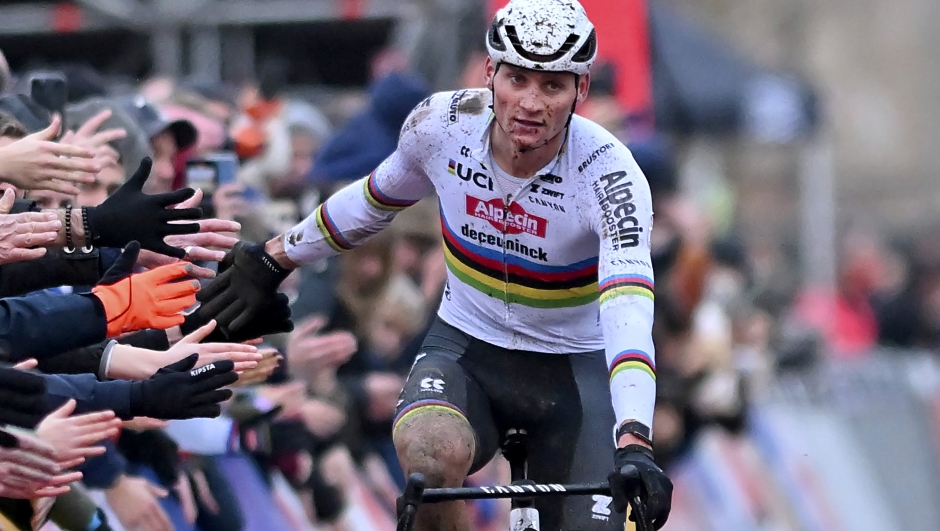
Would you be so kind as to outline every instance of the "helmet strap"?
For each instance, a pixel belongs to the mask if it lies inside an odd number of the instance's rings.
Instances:
[[[570,125],[572,119],[575,112],[578,100],[578,95],[580,80],[580,75],[575,73],[575,79],[576,97],[572,104],[572,106],[565,126],[566,130]]]

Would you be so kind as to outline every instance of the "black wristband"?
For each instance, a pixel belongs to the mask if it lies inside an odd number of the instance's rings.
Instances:
[[[616,441],[617,443],[624,434],[631,434],[652,445],[651,434],[651,429],[639,421],[629,421],[621,425],[616,432]]]
[[[75,249],[72,236],[71,223],[71,217],[72,205],[67,205],[65,209],[65,215],[66,247],[65,246],[66,252],[73,252]]]

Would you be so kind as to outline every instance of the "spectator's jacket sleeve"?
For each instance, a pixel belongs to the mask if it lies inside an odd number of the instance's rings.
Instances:
[[[345,187],[325,201],[310,216],[284,234],[284,244],[288,257],[296,263],[303,265],[356,247],[378,232],[387,227],[398,212],[414,204],[434,191],[433,185],[419,162],[423,148],[414,133],[406,131],[401,136],[397,150],[381,163],[373,173]]]
[[[39,358],[38,370],[47,374],[100,374],[103,353],[112,340],[107,340],[96,344],[53,356]]]
[[[59,407],[70,398],[76,400],[76,414],[106,410],[112,410],[119,417],[125,420],[132,418],[130,400],[131,387],[134,382],[123,380],[101,382],[92,374],[80,375],[43,375],[46,381],[47,389],[44,399],[46,407],[50,412]]]
[[[582,222],[588,224],[598,235],[600,242],[598,266],[599,316],[604,338],[612,400],[616,418],[614,430],[627,420],[636,420],[651,428],[656,394],[655,354],[652,338],[654,299],[653,289],[654,283],[650,252],[650,232],[652,225],[652,205],[648,183],[628,150],[621,145],[616,148],[622,151],[592,165],[582,189]]]
[[[71,253],[66,253],[61,249],[50,249],[43,257],[33,260],[0,265],[0,297],[20,296],[34,291],[61,286],[91,286],[98,283],[103,269],[102,256],[97,248],[88,251],[78,248]]]
[[[107,322],[103,307],[98,299],[92,295],[64,295],[45,292],[37,292],[26,296],[0,299],[0,359],[16,362],[26,359],[51,356],[100,342],[106,338]]]
[[[91,489],[106,489],[114,486],[119,477],[127,471],[128,463],[125,457],[121,454],[110,440],[106,440],[97,444],[106,448],[105,454],[89,458],[79,469],[83,473],[82,482]]]

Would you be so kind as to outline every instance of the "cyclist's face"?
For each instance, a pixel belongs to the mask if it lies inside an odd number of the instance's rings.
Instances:
[[[486,67],[487,81],[494,93],[494,111],[499,124],[519,148],[535,148],[544,145],[559,134],[565,126],[574,101],[582,101],[587,92],[590,76],[581,76],[580,81],[576,87],[575,74],[564,72],[545,72],[530,70],[503,63],[497,71],[492,61],[487,60]]]

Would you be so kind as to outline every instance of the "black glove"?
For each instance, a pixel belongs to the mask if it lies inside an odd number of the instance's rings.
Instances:
[[[286,333],[292,331],[294,326],[291,320],[291,311],[288,295],[278,292],[274,297],[266,300],[265,306],[258,311],[246,325],[236,331],[230,332],[230,336],[226,337],[219,327],[213,330],[201,343],[226,342],[243,342],[271,334]],[[209,315],[204,306],[200,306],[196,311],[187,316],[184,322],[180,327],[183,335],[187,335],[212,320],[215,316]]]
[[[200,208],[177,209],[167,208],[193,196],[196,190],[187,188],[167,193],[151,195],[143,193],[142,188],[150,174],[152,163],[151,158],[144,158],[134,175],[100,206],[87,208],[87,220],[92,244],[98,247],[121,247],[136,239],[142,248],[181,259],[185,256],[185,250],[166,245],[164,238],[169,235],[198,233],[200,229],[198,223],[170,224],[171,221],[201,219],[202,213]]]
[[[244,335],[243,329],[268,306],[275,295],[280,284],[290,273],[265,252],[262,244],[238,242],[219,265],[220,274],[197,294],[197,298],[202,304],[203,315],[216,319],[218,323],[217,331],[230,341],[232,337]]]
[[[200,417],[216,418],[222,413],[219,403],[231,397],[233,391],[220,388],[234,383],[238,378],[234,370],[234,363],[229,360],[217,361],[197,369],[193,369],[198,360],[198,353],[161,369],[148,380],[133,383],[130,396],[130,408],[132,416],[143,416],[166,420],[171,419],[186,419]]]
[[[132,241],[127,244],[118,258],[107,270],[99,281],[97,285],[112,285],[131,275],[139,255],[141,245],[136,241]]]
[[[638,494],[643,502],[643,516],[652,523],[654,529],[661,529],[667,520],[671,507],[673,486],[671,481],[654,461],[652,451],[640,445],[629,445],[614,452],[614,471],[609,474],[608,478],[612,492],[613,506],[618,512],[625,512],[630,500]],[[631,513],[630,519],[636,522],[636,513]]]
[[[0,424],[9,424],[29,429],[34,428],[47,413],[43,400],[46,389],[45,380],[41,375],[8,367],[0,366]]]

